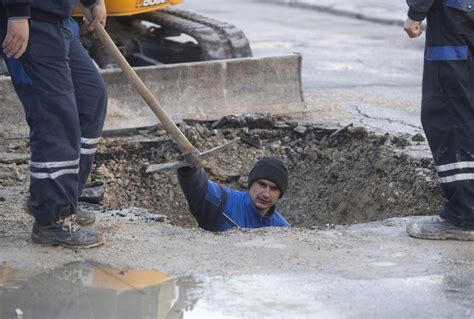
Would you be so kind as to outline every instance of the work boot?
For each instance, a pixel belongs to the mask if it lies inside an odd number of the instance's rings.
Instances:
[[[433,216],[433,217],[426,219],[409,223],[406,229],[407,233],[411,236],[416,238],[438,240],[445,240],[450,239],[455,240],[474,241],[474,229],[469,229],[458,227],[447,221],[437,216]]]
[[[83,228],[76,222],[76,215],[72,215],[68,217],[60,220],[54,224],[46,226],[42,226],[35,222],[32,229],[31,238],[34,243],[46,245],[52,245],[54,246],[59,245],[71,248],[91,248],[99,246],[103,244],[102,234],[95,230]]]
[[[90,225],[94,223],[96,219],[95,214],[93,211],[82,209],[79,207],[77,207],[76,216],[76,223],[82,226],[86,226]],[[31,216],[32,216],[32,204],[30,198],[28,197],[24,205],[24,209],[27,214]],[[62,215],[60,212],[60,216]],[[69,214],[64,214],[67,215]]]

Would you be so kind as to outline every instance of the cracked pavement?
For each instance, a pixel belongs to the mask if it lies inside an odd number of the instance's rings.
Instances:
[[[406,13],[406,2],[395,3],[379,0],[346,2],[342,0],[275,0],[259,1],[249,0],[215,5],[215,1],[204,0],[197,2],[189,1],[182,5],[183,9],[196,12],[237,25],[247,34],[255,57],[299,52],[303,58],[302,77],[306,102],[310,113],[303,119],[309,122],[328,123],[344,126],[350,123],[365,126],[380,133],[388,132],[417,133],[422,132],[419,116],[420,110],[424,41],[424,37],[414,40],[407,37],[401,26]],[[385,23],[375,23],[360,18],[367,16],[380,19]],[[360,112],[353,106],[358,106]]]

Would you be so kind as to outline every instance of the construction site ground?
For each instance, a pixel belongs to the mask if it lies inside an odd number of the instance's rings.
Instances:
[[[206,150],[238,136],[242,142],[208,160],[207,171],[212,179],[229,186],[244,190],[248,172],[257,158],[270,154],[281,156],[288,165],[290,176],[289,188],[278,207],[294,227],[287,229],[273,228],[212,233],[199,229],[190,215],[173,171],[145,174],[145,170],[150,164],[174,161],[179,152],[167,134],[159,128],[146,128],[108,135],[101,142],[89,186],[105,191],[98,203],[83,206],[97,212],[96,227],[103,232],[106,242],[100,249],[80,250],[34,245],[30,239],[32,220],[21,208],[28,194],[28,143],[26,139],[2,140],[0,146],[0,318],[148,318],[446,318],[470,318],[474,317],[473,244],[469,242],[416,240],[405,233],[407,222],[436,214],[443,203],[429,149],[419,124],[418,111],[422,56],[422,46],[409,44],[398,47],[415,66],[407,72],[407,86],[394,83],[402,80],[403,69],[396,63],[389,66],[400,71],[377,81],[378,72],[359,77],[362,87],[356,87],[357,77],[329,75],[343,71],[345,60],[311,65],[323,75],[328,74],[328,84],[310,72],[302,79],[307,81],[306,95],[311,115],[290,117],[256,114],[224,118],[215,122],[180,122],[179,127],[198,149]],[[338,25],[336,32],[377,28],[396,34],[400,27],[356,20],[346,15],[338,18],[334,12],[324,13],[269,3],[257,4],[252,1],[232,1],[237,8],[269,13],[277,20],[279,10],[287,10],[282,16],[310,14],[324,23]],[[117,288],[104,282],[93,290],[85,288],[91,268],[106,272],[107,267],[117,268],[116,277],[131,270],[154,270],[176,276],[157,294],[132,281],[123,283],[127,288]],[[189,8],[221,19],[232,5],[214,1],[202,1],[201,5],[189,3]],[[256,47],[264,47],[249,24],[242,27]],[[348,73],[365,71],[361,64],[348,64]],[[325,43],[336,52],[340,43]],[[121,303],[131,306],[121,312]],[[415,63],[417,53],[421,61]]]

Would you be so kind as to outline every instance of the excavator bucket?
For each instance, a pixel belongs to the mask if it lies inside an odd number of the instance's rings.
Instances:
[[[138,74],[175,122],[185,119],[206,120],[216,120],[227,115],[237,115],[245,113],[262,113],[285,114],[304,113],[306,109],[302,93],[301,70],[302,57],[294,53],[293,55],[257,58],[245,58],[141,67],[135,68]],[[105,130],[117,130],[158,125],[158,119],[118,69],[100,70],[108,86],[109,104]],[[0,77],[0,137],[7,138],[24,137],[28,136],[28,129],[21,104],[17,98],[9,77]]]

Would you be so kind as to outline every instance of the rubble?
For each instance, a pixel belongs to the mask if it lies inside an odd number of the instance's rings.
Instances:
[[[264,114],[247,114],[241,117],[227,117],[215,122],[183,121],[178,126],[201,152],[239,136],[243,142],[232,146],[228,151],[217,154],[207,160],[206,170],[211,179],[228,186],[243,190],[247,187],[247,175],[255,161],[266,155],[280,156],[287,164],[290,174],[289,189],[277,206],[293,225],[309,228],[327,227],[327,225],[361,223],[393,217],[434,214],[443,203],[434,166],[430,157],[410,157],[404,150],[422,143],[419,138],[406,135],[395,136],[390,134],[380,135],[368,132],[366,128],[351,125],[331,128],[314,125],[301,125],[292,119]],[[156,172],[150,175],[144,172],[150,164],[168,163],[176,160],[180,154],[176,146],[162,130],[154,128],[135,129],[132,135],[111,134],[101,141],[88,186],[82,195],[81,200],[102,205],[112,210],[135,207],[166,217],[172,225],[195,227],[196,223],[189,212],[174,171]],[[18,164],[0,164],[1,185],[8,187],[22,187],[27,194],[28,164],[23,161]],[[7,150],[12,158],[19,154],[27,153],[26,146]]]
[[[397,216],[433,214],[441,205],[442,199],[437,184],[437,178],[430,158],[412,158],[396,152],[414,144],[408,136],[376,135],[361,127],[323,128],[316,126],[305,126],[306,130],[295,130],[299,125],[277,126],[269,123],[282,122],[280,118],[263,115],[245,116],[239,117],[227,117],[216,122],[182,122],[179,127],[199,150],[204,151],[238,136],[242,139],[242,143],[208,160],[207,171],[212,180],[243,190],[247,187],[247,175],[255,160],[266,155],[277,155],[284,159],[290,169],[290,188],[279,204],[279,208],[293,225],[311,228],[332,224],[347,224],[377,220]],[[146,167],[151,164],[173,162],[179,155],[178,148],[168,139],[155,139],[157,132],[149,132],[146,138],[126,137],[114,137],[103,140],[91,180],[103,182],[105,191],[103,205],[115,209],[125,206],[142,207],[168,217],[172,224],[189,227],[196,226],[178,184],[174,171],[144,174]]]
[[[102,182],[97,182],[95,183],[86,185],[80,196],[79,201],[81,201],[94,204],[99,204],[103,201],[105,193],[104,187]]]

